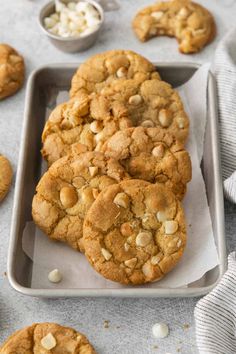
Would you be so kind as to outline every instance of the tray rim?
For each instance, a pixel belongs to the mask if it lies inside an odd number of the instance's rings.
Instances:
[[[18,165],[16,177],[14,199],[12,212],[11,227],[7,263],[7,272],[10,285],[18,292],[25,295],[36,297],[48,298],[71,297],[132,297],[147,298],[170,297],[195,297],[204,295],[211,291],[219,282],[226,270],[227,266],[226,245],[224,219],[224,209],[223,190],[221,172],[221,168],[218,121],[216,86],[213,74],[209,71],[208,92],[208,101],[211,114],[217,119],[212,119],[212,143],[214,147],[212,156],[216,173],[215,183],[217,187],[216,200],[216,222],[218,233],[217,238],[218,244],[217,249],[219,257],[219,274],[215,282],[208,286],[204,286],[193,288],[160,288],[156,289],[144,288],[112,289],[82,289],[78,288],[68,289],[33,289],[19,284],[14,273],[14,257],[16,253],[18,237],[15,231],[17,230],[19,222],[18,213],[20,206],[18,202],[23,184],[23,173],[25,169],[25,161],[24,157],[27,140],[27,129],[30,118],[30,104],[37,75],[42,71],[46,69],[77,69],[80,63],[53,63],[41,66],[33,71],[30,75],[27,84],[25,99],[25,105]],[[192,68],[197,69],[202,65],[194,62],[182,62],[174,61],[172,62],[153,62],[154,65],[161,68]]]

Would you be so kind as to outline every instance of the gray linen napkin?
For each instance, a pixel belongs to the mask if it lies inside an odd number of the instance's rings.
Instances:
[[[195,309],[196,333],[196,338],[199,351],[200,354],[236,354],[236,252],[229,254],[228,263],[228,269],[220,282],[213,291],[198,302]],[[219,113],[221,151],[222,173],[224,183],[224,192],[226,197],[231,201],[236,203],[236,27],[223,38],[216,51],[212,69],[215,75],[217,82]]]
[[[228,258],[228,269],[220,282],[215,289],[198,302],[195,309],[196,333],[197,346],[200,354],[236,354],[236,272],[236,252],[232,252]]]
[[[217,82],[219,112],[220,132],[221,150],[222,172],[224,183],[224,192],[226,197],[232,202],[236,203],[236,27],[228,33],[227,34],[220,43],[216,51],[212,69],[215,75]]]

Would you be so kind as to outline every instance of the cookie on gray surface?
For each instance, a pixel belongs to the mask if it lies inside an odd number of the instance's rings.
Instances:
[[[13,48],[6,44],[0,44],[0,100],[13,94],[20,89],[23,84],[25,67],[24,66],[24,60],[22,56]]]
[[[72,354],[96,354],[95,350],[84,335],[71,328],[54,323],[49,323],[36,323],[15,332],[0,346],[0,354],[44,354],[48,353],[55,354],[65,353]]]
[[[12,168],[10,162],[7,158],[0,154],[0,202],[2,201],[8,192],[10,188],[11,183],[13,174]]]
[[[205,46],[212,41],[215,36],[216,28],[214,19],[211,13],[205,8],[199,4],[186,0],[172,0],[174,1],[158,2],[153,5],[147,7],[138,12],[133,21],[133,28],[138,38],[143,42],[153,37],[162,36],[176,37],[179,44],[179,51],[186,54],[198,52]]]

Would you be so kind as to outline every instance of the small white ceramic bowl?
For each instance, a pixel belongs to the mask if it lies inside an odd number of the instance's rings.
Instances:
[[[93,45],[97,39],[102,26],[104,22],[104,12],[102,8],[96,1],[92,0],[81,0],[87,2],[94,6],[98,12],[100,16],[101,21],[97,29],[93,32],[86,35],[82,35],[81,37],[61,37],[50,32],[45,28],[44,23],[44,18],[49,16],[55,12],[55,2],[51,1],[44,6],[41,10],[39,14],[39,23],[42,30],[44,34],[48,37],[52,44],[60,50],[65,52],[72,53],[83,51],[87,49]],[[73,0],[62,0],[63,3],[68,3]],[[77,0],[73,2],[78,2],[78,0]]]

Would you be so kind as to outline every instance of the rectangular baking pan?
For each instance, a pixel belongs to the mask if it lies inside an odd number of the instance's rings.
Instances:
[[[31,288],[32,261],[26,256],[22,249],[22,234],[27,221],[31,221],[31,203],[40,174],[42,160],[40,152],[41,144],[41,135],[44,123],[46,107],[55,103],[49,101],[52,91],[69,90],[71,78],[79,64],[52,64],[38,69],[32,73],[28,81],[26,96],[23,128],[15,191],[8,259],[8,276],[11,286],[19,292],[26,295],[41,297],[100,297],[104,296],[131,297],[183,297],[198,296],[208,293],[220,280],[226,269],[226,255],[224,221],[224,210],[219,147],[216,87],[213,75],[209,75],[208,96],[208,115],[203,158],[201,166],[205,183],[215,239],[219,256],[219,266],[205,274],[203,278],[185,288],[160,288],[156,289],[144,288],[110,289],[67,289],[39,289]],[[200,65],[189,63],[174,63],[156,63],[157,69],[160,73],[162,78],[176,87],[185,83],[195,72]]]

